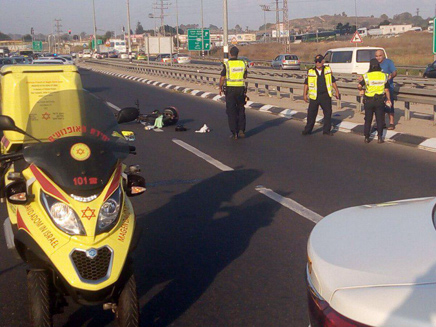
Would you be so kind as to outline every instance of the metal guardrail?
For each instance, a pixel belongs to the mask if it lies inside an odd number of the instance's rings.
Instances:
[[[217,86],[220,78],[219,72],[220,68],[211,67],[210,65],[182,65],[148,64],[136,62],[132,63],[119,61],[107,60],[96,60],[92,59],[85,62],[101,66],[112,67],[124,71],[149,75],[154,75],[183,80],[190,82],[201,83]],[[272,96],[271,91],[274,91],[277,97],[281,98],[283,93],[289,94],[290,100],[293,101],[297,91],[302,94],[304,83],[304,76],[279,76],[272,74],[260,75],[262,74],[251,74],[251,71],[246,81],[250,90],[258,94],[262,91],[268,96]],[[396,85],[395,90],[394,99],[405,103],[405,120],[411,120],[411,104],[421,104],[433,106],[433,124],[436,125],[436,93],[434,89],[419,88],[406,86]],[[349,76],[337,76],[337,83],[342,95],[354,97],[357,110],[362,112],[362,99],[357,89],[357,77],[352,77],[351,81]],[[337,100],[337,106],[340,110],[342,106],[341,100]]]

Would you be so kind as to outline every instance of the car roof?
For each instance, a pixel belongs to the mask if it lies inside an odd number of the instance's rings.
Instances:
[[[339,48],[329,49],[325,52],[330,51],[346,51],[363,50],[384,50],[384,48],[380,47],[342,47],[344,48]]]

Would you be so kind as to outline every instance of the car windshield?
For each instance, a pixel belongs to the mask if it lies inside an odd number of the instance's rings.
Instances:
[[[129,146],[123,137],[113,112],[105,102],[84,91],[71,90],[51,93],[37,101],[30,113],[25,131],[42,142],[38,143],[32,138],[24,136],[24,159],[30,164],[34,164],[47,174],[62,188],[66,191],[77,195],[86,196],[104,188],[112,174],[119,160],[124,159],[129,153]]]

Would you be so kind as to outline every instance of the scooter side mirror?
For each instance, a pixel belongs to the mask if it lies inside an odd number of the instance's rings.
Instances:
[[[0,115],[0,130],[6,130],[15,131],[17,128],[14,121],[11,117],[3,115]]]
[[[6,197],[10,203],[15,204],[19,204],[21,205],[26,204],[29,202],[30,198],[27,193],[26,181],[17,181],[11,183],[7,185],[5,190],[6,196]]]
[[[127,108],[123,108],[118,114],[117,118],[118,124],[120,124],[133,121],[137,119],[139,116],[139,109],[135,107],[125,107]]]
[[[130,174],[127,176],[127,180],[126,191],[127,196],[132,197],[137,196],[145,192],[146,188],[146,184],[145,179],[141,176],[134,174]]]

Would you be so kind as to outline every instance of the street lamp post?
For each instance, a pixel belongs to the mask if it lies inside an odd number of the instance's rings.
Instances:
[[[203,0],[201,0],[201,27],[202,43],[202,57],[204,57],[204,27],[203,10]]]
[[[96,36],[97,31],[96,22],[95,9],[95,5],[94,0],[93,1],[93,13],[94,29],[94,50],[97,49],[97,34]]]
[[[129,0],[127,0],[127,15],[128,33],[128,53],[130,58],[131,52],[131,35],[130,31],[131,31],[130,19],[130,15]]]
[[[223,0],[223,47],[224,57],[224,61],[228,60],[229,55],[228,54],[228,17],[227,4],[227,0]]]
[[[179,53],[179,46],[180,48],[179,41],[179,30],[178,13],[178,0],[176,0],[176,26],[177,24],[176,29],[177,29],[176,31],[177,39],[176,43],[177,47],[177,53]]]

